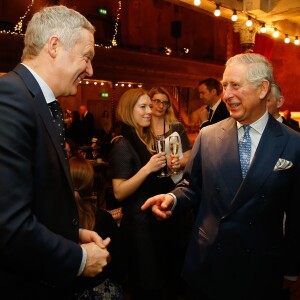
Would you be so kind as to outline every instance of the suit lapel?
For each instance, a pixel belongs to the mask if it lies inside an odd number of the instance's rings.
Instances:
[[[282,153],[287,142],[287,138],[282,132],[279,122],[270,116],[260,141],[246,177],[240,186],[232,202],[231,209],[227,215],[231,213],[237,209],[242,205],[251,199],[254,194],[259,190],[273,171],[274,166]]]
[[[62,148],[60,144],[60,140],[48,106],[45,99],[41,89],[34,77],[26,67],[20,64],[13,70],[19,74],[29,90],[33,96],[35,103],[42,121],[45,125],[45,129],[46,128],[53,143],[57,153],[60,161],[69,183],[70,187],[72,186],[71,180],[68,167],[68,163],[65,160],[64,153]]]
[[[224,179],[225,185],[230,191],[233,198],[237,191],[241,183],[242,179],[237,143],[237,128],[235,119],[230,118],[220,123],[221,128],[217,129],[217,144],[218,148],[217,152],[219,156],[219,160],[220,168],[216,168],[220,170],[219,177]]]

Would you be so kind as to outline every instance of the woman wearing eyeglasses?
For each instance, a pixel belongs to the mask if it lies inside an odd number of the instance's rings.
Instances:
[[[182,177],[182,172],[188,160],[191,150],[191,145],[189,141],[188,136],[186,132],[183,124],[176,119],[172,105],[170,96],[168,92],[165,88],[161,87],[153,87],[149,92],[153,107],[152,110],[152,115],[151,126],[153,131],[156,136],[164,136],[168,145],[168,137],[171,135],[175,135],[179,136],[180,140],[181,147],[178,152],[178,155],[170,157],[170,151],[167,145],[166,150],[168,161],[168,165],[171,170],[177,172],[177,175],[173,175],[172,178],[175,183],[179,182]]]
[[[122,123],[120,135],[112,140],[113,145],[110,155],[110,162],[113,190],[115,198],[121,202],[123,215],[120,225],[122,237],[122,250],[126,258],[129,283],[129,292],[131,300],[164,299],[164,289],[167,284],[166,279],[167,266],[166,262],[170,254],[167,249],[169,238],[167,228],[168,222],[159,222],[150,211],[142,211],[141,206],[148,198],[156,194],[168,192],[175,186],[170,177],[158,178],[161,168],[166,165],[166,156],[164,152],[156,154],[154,150],[154,136],[150,126],[153,104],[145,89],[138,88],[128,90],[121,96],[116,109],[116,119]]]
[[[177,175],[172,175],[171,178],[176,185],[181,179],[183,174],[183,170],[188,161],[191,150],[191,146],[183,124],[176,119],[173,109],[170,95],[166,89],[162,87],[153,87],[148,93],[151,99],[152,105],[152,114],[151,125],[153,133],[157,136],[164,136],[165,140],[165,147],[167,155],[168,167],[172,172],[176,171]],[[181,292],[180,289],[183,285],[180,279],[181,265],[184,260],[185,251],[191,228],[193,221],[193,215],[192,210],[182,215],[177,215],[163,222],[168,221],[169,251],[170,254],[168,264],[170,282],[174,282],[169,287],[169,299],[177,299],[176,296]],[[170,154],[169,139],[170,136],[179,136],[179,147],[178,154],[174,156]]]

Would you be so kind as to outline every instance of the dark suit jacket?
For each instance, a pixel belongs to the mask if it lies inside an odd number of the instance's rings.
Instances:
[[[7,291],[10,299],[68,299],[73,281],[77,275],[82,257],[82,251],[78,243],[78,215],[73,195],[72,187],[67,164],[59,141],[58,133],[52,118],[49,108],[38,84],[27,68],[19,64],[12,72],[0,77],[0,224],[0,286],[2,291]]]
[[[284,117],[281,118],[283,119],[282,123],[295,130],[299,132],[300,130],[298,124],[298,123],[299,122],[295,121],[296,123],[291,122],[291,123],[287,121]]]
[[[211,120],[203,123],[202,125],[201,123],[200,129],[209,125],[214,124],[229,117],[230,115],[227,109],[226,105],[224,101],[221,101],[214,113]]]
[[[246,178],[242,181],[237,142],[237,130],[236,121],[230,118],[205,128],[201,130],[194,145],[189,163],[186,168],[184,179],[173,192],[177,197],[178,202],[175,211],[199,205],[183,271],[183,277],[193,288],[201,290],[208,294],[212,299],[249,300],[276,300],[280,292],[283,274],[290,275],[295,275],[299,273],[300,243],[300,203],[299,199],[300,191],[300,135],[269,116],[268,122],[262,136]],[[288,169],[273,171],[279,158],[291,161],[294,165]],[[284,211],[286,211],[285,237],[283,237],[283,219]]]

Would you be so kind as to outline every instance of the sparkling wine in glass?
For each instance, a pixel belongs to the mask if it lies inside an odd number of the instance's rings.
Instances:
[[[156,138],[155,144],[157,153],[165,152],[165,138],[162,136],[160,136]],[[161,172],[158,176],[159,177],[165,177],[169,176],[165,170],[165,168],[163,168],[162,167]]]
[[[169,139],[169,146],[171,155],[175,156],[178,155],[179,149],[179,137],[177,136],[170,136]],[[174,171],[172,171],[172,175],[178,174],[178,172]]]

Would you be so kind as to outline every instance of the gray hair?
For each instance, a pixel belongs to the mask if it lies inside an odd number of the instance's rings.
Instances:
[[[94,26],[82,15],[79,12],[62,5],[52,6],[43,8],[42,10],[34,14],[27,27],[24,40],[24,46],[22,60],[26,58],[31,58],[38,55],[48,40],[53,35],[57,35],[64,46],[67,50],[73,49],[72,48],[80,38],[82,29],[86,29],[92,33],[96,32]]]
[[[277,83],[275,82],[273,82],[271,86],[272,92],[273,93],[276,100],[280,99],[281,96],[282,98],[282,93],[281,89]]]
[[[247,78],[249,82],[253,84],[256,88],[260,85],[263,80],[267,80],[270,84],[270,89],[273,82],[274,82],[273,73],[273,69],[272,65],[269,60],[262,55],[258,54],[250,53],[245,53],[243,54],[239,54],[229,58],[226,64],[226,67],[238,63],[248,65]]]

